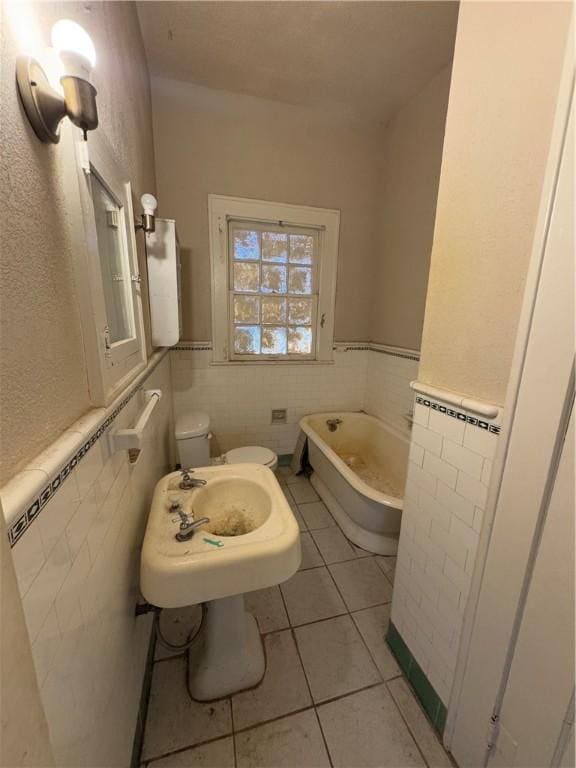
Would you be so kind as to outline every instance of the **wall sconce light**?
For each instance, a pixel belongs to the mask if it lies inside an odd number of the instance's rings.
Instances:
[[[151,193],[145,193],[141,198],[141,204],[144,212],[141,215],[141,222],[136,224],[136,230],[141,229],[146,233],[153,233],[155,230],[155,213],[157,206],[157,199]]]
[[[30,56],[19,56],[17,60],[16,73],[17,83],[21,99],[28,118],[40,141],[58,143],[60,139],[59,125],[66,115],[83,133],[86,141],[87,131],[95,129],[98,125],[98,117],[96,103],[96,90],[89,80],[91,72],[96,60],[95,48],[89,34],[78,24],[69,20],[60,20],[52,27],[52,44],[58,52],[65,71],[60,80],[63,91],[63,96],[52,88],[44,71],[38,62]]]

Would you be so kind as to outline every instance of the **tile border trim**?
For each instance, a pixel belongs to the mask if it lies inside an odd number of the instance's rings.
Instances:
[[[176,344],[169,349],[172,351],[212,351],[213,347],[212,342],[208,341],[204,342],[191,342],[181,341]]]
[[[501,431],[501,425],[473,416],[468,413],[462,411],[458,411],[442,404],[416,394],[415,403],[444,414],[451,417],[494,434],[499,435]]]
[[[334,342],[332,349],[339,352],[368,351],[374,352],[397,358],[406,359],[418,362],[420,359],[420,351],[369,342]],[[194,342],[180,341],[170,349],[176,351],[212,351],[213,347],[212,342],[208,341],[202,342]]]
[[[485,401],[469,398],[467,395],[448,390],[443,389],[427,384],[421,382],[417,380],[410,381],[410,388],[419,394],[434,399],[438,400],[474,413],[487,419],[492,419],[501,417],[501,407],[493,403]]]
[[[63,461],[55,472],[51,472],[39,493],[25,505],[24,511],[17,515],[16,520],[8,526],[7,534],[10,546],[12,549],[36,519],[49,500],[53,498],[60,489],[71,472],[85,456],[112,424],[120,413],[129,403],[165,356],[163,351],[158,353],[156,359],[151,358],[148,366],[132,383],[127,394],[118,402],[113,403],[110,407],[111,411],[94,429],[85,436],[79,449],[74,452],[72,456]],[[22,472],[41,469],[30,463]],[[68,434],[74,431],[74,423],[63,434]],[[18,474],[8,482],[18,483]],[[79,439],[82,434],[77,432]],[[3,512],[6,516],[6,507]],[[86,419],[85,415],[80,419]]]
[[[410,684],[435,730],[442,736],[445,728],[447,712],[447,708],[438,695],[396,628],[391,620],[385,639],[387,643]]]
[[[390,356],[419,362],[420,358],[420,350],[404,348],[370,342],[369,347],[370,351]]]

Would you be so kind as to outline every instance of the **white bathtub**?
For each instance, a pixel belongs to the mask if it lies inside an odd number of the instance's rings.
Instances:
[[[407,440],[379,419],[363,413],[347,412],[306,415],[299,423],[308,440],[308,459],[314,471],[311,482],[347,537],[361,548],[382,555],[395,555],[397,550],[407,466],[409,445]],[[330,431],[327,421],[338,418],[341,422],[334,431]]]

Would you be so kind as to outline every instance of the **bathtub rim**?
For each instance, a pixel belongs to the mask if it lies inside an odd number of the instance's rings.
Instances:
[[[358,417],[376,423],[378,427],[392,434],[409,447],[410,440],[398,430],[384,420],[362,411],[333,411],[329,412],[312,413],[302,417],[299,422],[300,428],[308,438],[314,442],[316,446],[335,467],[348,483],[360,494],[380,504],[402,511],[405,497],[392,496],[376,490],[360,479],[330,447],[313,428],[307,421],[313,418],[334,418],[348,416]]]

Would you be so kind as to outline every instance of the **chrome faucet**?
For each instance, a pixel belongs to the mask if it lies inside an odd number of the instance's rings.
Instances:
[[[339,418],[331,418],[333,419],[328,419],[327,418],[326,423],[330,432],[334,432],[337,428],[342,422],[343,421]]]
[[[177,512],[180,518],[180,523],[179,530],[174,537],[180,542],[188,541],[194,536],[195,530],[211,520],[207,517],[203,517],[196,520],[191,520],[179,505],[177,508],[171,510]]]
[[[183,490],[189,490],[196,487],[204,486],[207,484],[207,480],[192,477],[193,469],[185,469],[181,471],[181,481],[179,484],[179,488]]]

